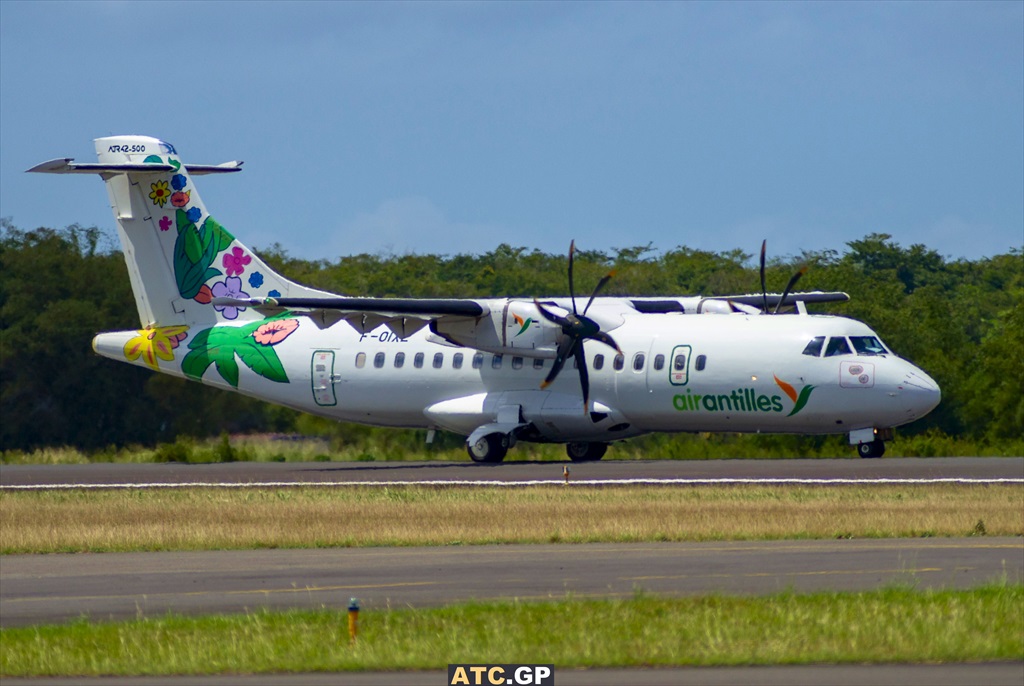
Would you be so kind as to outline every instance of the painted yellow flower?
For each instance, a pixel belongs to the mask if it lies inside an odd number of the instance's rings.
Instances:
[[[154,370],[159,370],[157,359],[171,361],[175,358],[173,351],[187,336],[188,325],[173,326],[139,330],[138,335],[129,340],[125,345],[123,351],[127,360],[134,361],[141,357],[146,364]]]
[[[151,192],[149,195],[154,204],[162,208],[171,197],[171,192],[166,181],[158,181],[151,184]]]

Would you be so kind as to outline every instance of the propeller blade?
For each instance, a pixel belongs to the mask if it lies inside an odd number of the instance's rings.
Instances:
[[[766,291],[765,263],[766,249],[766,239],[764,239],[762,245],[760,253],[760,277],[763,299],[763,312],[768,313],[768,305]]]
[[[552,312],[546,308],[535,298],[534,303],[538,310],[544,318],[564,328],[571,325],[569,320]]]
[[[566,338],[560,343],[554,363],[551,370],[541,384],[540,388],[543,389],[549,386],[555,379],[558,375],[572,351],[577,341],[575,338]]]
[[[598,331],[588,337],[603,343],[616,350],[620,354],[622,354],[621,348],[618,345],[610,335],[602,331]]]
[[[589,376],[587,368],[583,341],[581,340],[575,348],[574,353],[578,368],[583,397],[585,416],[589,411]]]
[[[574,238],[570,245],[568,265],[568,278],[570,295],[572,303],[573,313],[578,314],[576,306],[573,273],[573,265],[575,248],[574,247]]]
[[[582,313],[585,315],[598,294],[604,287],[616,274],[616,270],[612,270],[599,281]]]
[[[785,288],[781,297],[774,310],[773,314],[777,314],[785,301],[786,298],[796,283],[808,270],[808,266],[804,265],[792,276]]]

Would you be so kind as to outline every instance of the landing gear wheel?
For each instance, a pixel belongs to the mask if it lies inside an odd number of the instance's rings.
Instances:
[[[575,462],[594,461],[599,460],[603,457],[607,450],[608,444],[604,443],[582,442],[571,442],[566,444],[566,452],[571,461]]]
[[[502,461],[506,455],[509,447],[509,439],[506,434],[496,433],[485,435],[473,444],[467,444],[467,450],[472,460],[478,463],[497,463]]]
[[[863,458],[878,458],[883,456],[885,451],[885,445],[884,441],[878,440],[867,442],[858,444],[857,449],[859,456]]]

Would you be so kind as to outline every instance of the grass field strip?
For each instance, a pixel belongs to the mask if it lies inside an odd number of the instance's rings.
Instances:
[[[696,479],[674,478],[664,479],[638,478],[634,479],[583,479],[566,481],[559,479],[505,481],[499,480],[426,480],[333,482],[313,481],[219,482],[198,482],[73,484],[0,485],[0,490],[14,491],[92,489],[152,489],[207,488],[368,487],[425,486],[483,486],[512,487],[568,485],[589,486],[679,485],[685,486],[720,485],[896,485],[923,484],[968,484],[983,485],[1006,484],[1024,484],[1024,478],[829,478],[718,478]]]

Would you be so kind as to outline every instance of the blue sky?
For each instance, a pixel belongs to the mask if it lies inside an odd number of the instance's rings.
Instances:
[[[186,162],[246,161],[242,174],[201,179],[199,189],[211,213],[252,248],[279,242],[296,257],[329,259],[351,253],[480,253],[504,243],[563,253],[572,237],[586,250],[651,244],[661,252],[678,246],[756,253],[765,237],[774,256],[835,248],[874,232],[890,233],[903,245],[922,243],[949,257],[979,258],[1024,245],[1024,2],[628,3],[29,2],[2,0],[0,12],[0,213],[22,229],[78,223],[114,230],[105,191],[96,178],[23,174],[24,169],[56,156],[94,162],[92,138],[123,133],[149,134],[172,142]]]

